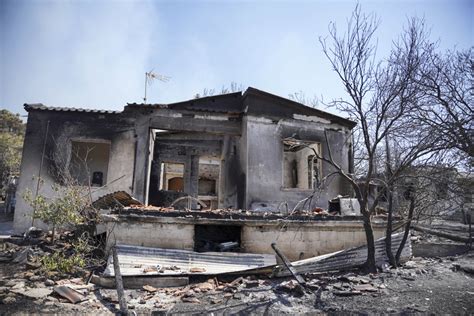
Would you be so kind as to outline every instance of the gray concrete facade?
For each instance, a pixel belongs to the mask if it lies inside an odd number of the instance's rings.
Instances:
[[[313,188],[284,188],[284,139],[290,137],[301,141],[320,143],[323,157],[329,158],[329,152],[333,158],[345,171],[352,172],[351,131],[355,124],[351,121],[250,87],[245,93],[235,93],[208,97],[170,104],[128,104],[122,112],[117,112],[47,107],[41,104],[27,104],[28,118],[20,177],[18,186],[14,228],[17,233],[30,228],[32,209],[21,197],[27,189],[35,193],[38,177],[42,179],[39,193],[48,196],[54,196],[50,185],[58,181],[54,176],[54,160],[60,156],[66,167],[71,158],[73,142],[103,143],[110,144],[108,167],[103,185],[93,187],[93,198],[119,190],[127,191],[144,203],[151,203],[163,180],[162,162],[172,162],[185,165],[182,180],[184,185],[182,194],[197,197],[201,180],[200,163],[203,157],[218,162],[219,175],[211,179],[206,179],[207,184],[216,182],[215,200],[219,208],[262,209],[275,210],[281,203],[287,203],[290,208],[313,192]],[[327,207],[327,201],[335,196],[352,194],[348,185],[339,175],[329,177],[313,199],[311,207]],[[330,176],[334,170],[329,164],[323,162],[319,171],[322,177]]]

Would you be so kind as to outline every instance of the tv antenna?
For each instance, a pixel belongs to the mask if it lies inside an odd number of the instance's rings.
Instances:
[[[144,98],[143,98],[145,105],[147,101],[147,86],[152,84],[152,82],[156,79],[163,82],[167,82],[172,78],[170,77],[155,73],[153,69],[148,72],[145,72],[145,89]]]

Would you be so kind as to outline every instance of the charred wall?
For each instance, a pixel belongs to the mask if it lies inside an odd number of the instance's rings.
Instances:
[[[42,180],[39,193],[50,197],[54,194],[51,187],[52,183],[62,183],[61,177],[57,175],[67,170],[71,159],[72,141],[109,144],[110,151],[108,156],[107,173],[107,179],[104,179],[106,186],[101,188],[97,187],[93,189],[93,195],[98,196],[118,190],[132,191],[133,163],[135,146],[134,129],[129,119],[123,117],[119,114],[108,114],[36,110],[29,112],[25,137],[20,177],[17,192],[17,203],[14,222],[14,229],[18,232],[23,231],[31,225],[31,209],[22,198],[22,194],[28,189],[35,193],[39,174]],[[43,144],[46,144],[43,158]],[[41,169],[42,157],[43,163]]]

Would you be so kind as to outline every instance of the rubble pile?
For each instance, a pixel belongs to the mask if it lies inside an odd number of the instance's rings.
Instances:
[[[420,283],[442,274],[448,269],[452,271],[460,271],[466,264],[459,263],[456,257],[441,259],[432,259],[414,258],[399,269],[389,269],[384,272],[366,275],[356,271],[345,273],[308,274],[304,276],[306,284],[303,292],[299,287],[297,282],[290,278],[272,278],[263,275],[232,278],[228,276],[207,278],[185,286],[168,288],[161,288],[145,285],[140,289],[126,289],[125,294],[129,310],[144,311],[178,311],[186,306],[192,309],[203,310],[204,306],[230,306],[239,302],[247,304],[259,304],[263,302],[272,302],[278,306],[282,300],[296,305],[306,301],[313,301],[319,296],[321,310],[331,311],[341,310],[341,304],[336,304],[336,298],[344,300],[354,297],[389,297],[398,291],[401,283],[408,288],[415,288]],[[87,276],[62,278],[56,274],[48,275],[37,273],[38,269],[27,269],[5,277],[0,282],[0,302],[6,306],[27,302],[42,307],[43,311],[56,311],[59,307],[72,311],[118,312],[119,308],[117,292],[115,289],[106,289],[94,284],[87,283]],[[423,306],[404,306],[405,310],[421,311]],[[13,245],[8,245],[7,253],[12,251]]]

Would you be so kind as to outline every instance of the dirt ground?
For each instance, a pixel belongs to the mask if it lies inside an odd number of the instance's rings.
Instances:
[[[302,293],[295,288],[296,282],[289,278],[252,277],[223,279],[193,280],[189,286],[181,288],[138,290],[125,290],[130,312],[138,314],[217,314],[221,315],[234,314],[310,314],[318,313],[327,314],[377,314],[384,313],[407,314],[472,314],[474,310],[474,251],[460,256],[445,258],[427,259],[415,257],[401,268],[389,270],[372,276],[354,272],[306,276],[308,287],[306,293]],[[53,281],[26,273],[22,266],[12,264],[0,263],[0,315],[18,315],[26,313],[92,314],[101,313],[110,314],[117,313],[119,308],[116,291],[112,289],[103,289],[91,284],[86,285],[81,279]],[[85,295],[86,300],[80,303],[73,304],[51,291],[53,286],[63,282],[75,284],[77,290]],[[25,290],[39,288],[53,293],[39,298],[32,298],[24,294]]]

